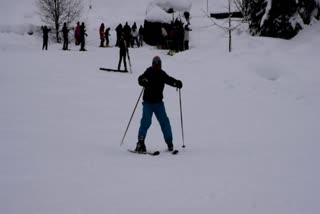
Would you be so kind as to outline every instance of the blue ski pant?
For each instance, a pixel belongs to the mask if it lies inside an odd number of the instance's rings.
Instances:
[[[151,126],[153,113],[154,113],[161,127],[162,132],[165,140],[165,142],[172,142],[173,138],[172,135],[172,131],[169,119],[166,113],[165,107],[163,102],[153,103],[149,103],[144,101],[142,104],[143,104],[143,109],[142,118],[140,124],[139,132],[138,135],[138,139],[145,139],[149,128]]]

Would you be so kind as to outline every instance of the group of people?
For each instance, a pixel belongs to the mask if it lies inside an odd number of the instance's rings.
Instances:
[[[159,43],[160,48],[173,50],[176,52],[187,50],[189,49],[189,32],[193,30],[190,27],[190,23],[185,24],[185,25],[180,21],[177,19],[169,25],[163,25],[161,28],[161,35]]]
[[[86,32],[86,28],[84,22],[81,23],[81,26],[79,21],[78,23],[77,21],[77,26],[74,28],[72,29],[75,29],[74,35],[75,37],[75,44],[76,46],[80,45],[80,51],[86,51],[85,46],[85,37],[88,36]],[[68,46],[69,44],[69,34],[70,30],[67,26],[67,23],[64,23],[63,27],[61,31],[63,39],[63,46],[62,50],[69,50]],[[52,30],[46,26],[42,26],[41,28],[43,35],[43,43],[42,50],[47,50],[48,48],[49,32]]]
[[[122,24],[120,24],[115,28],[117,37],[116,46],[119,46],[121,37],[123,36],[128,46],[129,48],[129,46],[133,48],[136,44],[137,47],[143,46],[143,39],[144,29],[141,24],[138,30],[137,26],[135,22],[134,23],[131,27],[129,25],[127,21],[123,27]]]
[[[110,28],[106,28],[105,30],[105,26],[103,22],[100,26],[99,30],[100,42],[101,40],[100,45],[100,47],[109,47],[109,41],[110,43],[109,39],[110,33]],[[104,44],[105,42],[105,46]]]

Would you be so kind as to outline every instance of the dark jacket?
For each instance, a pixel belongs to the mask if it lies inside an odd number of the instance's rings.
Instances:
[[[62,28],[63,37],[66,41],[68,38],[69,29],[65,26]]]
[[[42,28],[43,33],[43,37],[44,39],[48,39],[48,35],[51,30],[52,29],[50,29],[45,26],[45,27]]]
[[[167,84],[176,88],[177,80],[172,77],[169,76],[166,72],[162,70],[160,71],[154,71],[152,67],[149,67],[140,77],[139,75],[138,81],[141,86],[145,87],[143,98],[143,100],[147,102],[154,103],[161,102],[163,98],[163,92],[165,84]]]

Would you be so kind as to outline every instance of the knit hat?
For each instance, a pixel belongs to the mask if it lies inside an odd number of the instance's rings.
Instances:
[[[155,56],[152,61],[152,65],[158,65],[156,64],[161,65],[161,60],[159,56]]]

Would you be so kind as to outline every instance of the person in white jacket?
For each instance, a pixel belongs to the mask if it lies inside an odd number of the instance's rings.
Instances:
[[[139,48],[140,46],[138,38],[139,34],[136,28],[132,28],[131,33],[132,38],[131,45],[132,49],[133,48],[134,44],[135,42]]]
[[[188,50],[189,48],[189,31],[191,31],[190,27],[189,29],[189,24],[187,24],[186,26],[185,24],[184,31],[184,50]]]

